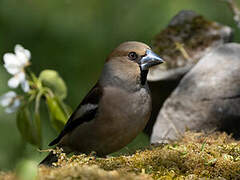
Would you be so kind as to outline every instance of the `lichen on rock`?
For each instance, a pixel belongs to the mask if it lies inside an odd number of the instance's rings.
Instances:
[[[229,27],[207,19],[200,15],[199,15],[192,11],[181,11],[173,18],[167,27],[158,34],[157,34],[153,40],[153,47],[154,51],[161,55],[166,62],[162,65],[151,69],[148,79],[150,80],[154,80],[161,76],[163,78],[167,75],[163,76],[160,72],[163,72],[178,68],[187,67],[191,68],[191,65],[193,65],[201,58],[205,55],[212,50],[225,43],[231,41],[233,34],[233,30]],[[180,43],[188,55],[189,58],[184,57],[182,53],[176,45]]]

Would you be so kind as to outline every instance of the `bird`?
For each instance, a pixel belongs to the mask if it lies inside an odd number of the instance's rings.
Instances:
[[[79,105],[70,117],[59,135],[48,145],[51,146],[56,145],[57,147],[62,148],[65,153],[84,153],[88,154],[94,151],[98,157],[104,157],[108,154],[115,152],[127,145],[144,129],[151,115],[152,103],[150,91],[147,82],[147,75],[150,67],[160,64],[164,62],[162,58],[152,51],[150,47],[144,43],[135,41],[128,41],[122,43],[110,53],[103,66],[103,69],[99,79],[95,85],[83,99]],[[40,164],[51,166],[53,162],[57,161],[56,155],[51,152],[49,154]]]

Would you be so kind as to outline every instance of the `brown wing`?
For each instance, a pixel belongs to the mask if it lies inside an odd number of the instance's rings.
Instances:
[[[65,125],[63,129],[56,139],[55,139],[48,145],[51,146],[57,144],[61,139],[61,138],[69,132],[71,131],[79,125],[80,125],[85,122],[88,122],[92,120],[96,117],[98,110],[98,106],[101,96],[102,98],[103,91],[102,93],[102,89],[99,84],[98,82],[90,91],[82,101],[77,108],[70,117],[68,121]],[[80,116],[76,116],[84,105],[93,105],[94,108],[89,109],[87,108],[84,109],[84,111],[83,113],[82,111]]]

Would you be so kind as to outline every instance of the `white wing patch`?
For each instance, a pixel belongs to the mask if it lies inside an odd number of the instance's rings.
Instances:
[[[94,109],[98,108],[98,105],[96,104],[85,104],[81,106],[76,112],[73,118],[73,120],[80,118],[80,117],[89,111]]]

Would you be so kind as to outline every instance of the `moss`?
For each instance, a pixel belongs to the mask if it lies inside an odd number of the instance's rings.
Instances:
[[[44,174],[38,178],[44,180],[56,179],[60,180],[61,179],[73,179],[92,180],[102,179],[107,180],[143,180],[152,179],[146,175],[143,174],[138,176],[132,173],[126,173],[115,171],[106,171],[102,169],[97,166],[87,166],[85,165],[81,166],[74,164],[76,165],[71,165],[65,166],[61,168],[49,169],[51,168],[42,167],[39,172],[40,174]]]
[[[177,61],[177,57],[182,56],[181,52],[176,48],[176,42],[184,45],[185,50],[189,53],[190,57],[194,56],[197,51],[201,51],[210,46],[215,42],[221,39],[221,37],[218,31],[223,27],[214,22],[208,21],[203,16],[197,15],[190,20],[185,20],[184,22],[174,25],[170,25],[165,29],[158,34],[156,36],[153,41],[153,47],[155,51],[159,54],[167,61],[164,68],[167,69],[184,66],[188,62],[183,60],[181,62]]]
[[[54,168],[42,167],[39,168],[39,179],[64,179],[68,177],[70,179],[152,179],[198,179],[202,178],[217,179],[240,179],[240,142],[232,139],[231,137],[224,133],[216,133],[207,135],[200,133],[187,132],[181,140],[153,147],[150,147],[144,150],[138,151],[131,155],[114,157],[100,158],[84,155],[75,155],[69,158],[63,153],[61,153],[58,163],[56,163]],[[8,176],[14,179],[14,174],[9,174],[0,175],[0,179]]]

